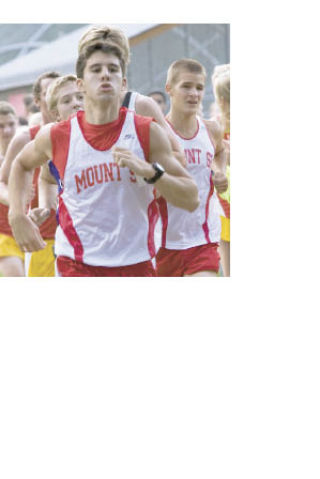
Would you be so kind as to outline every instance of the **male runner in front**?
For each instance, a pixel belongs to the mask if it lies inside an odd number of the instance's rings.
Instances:
[[[127,81],[125,81],[121,94],[121,105],[133,110],[139,115],[150,117],[154,118],[157,123],[165,130],[170,142],[175,158],[184,166],[186,166],[185,157],[181,148],[178,142],[168,126],[161,108],[152,98],[134,91],[128,91]],[[104,25],[90,27],[88,31],[84,33],[79,42],[78,49],[79,55],[88,45],[98,42],[106,42],[114,44],[122,49],[126,66],[130,61],[130,50],[129,41],[125,34],[120,29]]]
[[[166,90],[170,97],[170,109],[166,119],[174,134],[184,150],[187,163],[187,169],[196,182],[199,190],[200,204],[196,211],[188,213],[167,203],[164,198],[158,198],[162,223],[162,245],[157,254],[157,275],[162,276],[216,276],[219,269],[219,255],[217,250],[221,227],[218,212],[210,211],[215,206],[212,200],[214,187],[221,192],[227,190],[226,161],[221,131],[216,123],[201,119],[198,114],[199,109],[204,93],[206,74],[204,67],[194,59],[184,59],[174,62],[169,68],[167,78]]]
[[[55,232],[57,226],[55,210],[51,209],[50,215],[41,225],[40,230],[42,236],[46,239],[47,243],[45,251],[33,255],[33,260],[27,271],[27,276],[55,276],[53,248]],[[12,164],[18,154],[36,135],[40,129],[41,124],[17,133],[9,145],[4,161],[0,170],[0,183],[1,193],[0,201],[4,204],[8,205],[8,181]],[[46,92],[51,82],[56,78],[60,76],[57,72],[46,72],[38,77],[33,87],[33,92],[35,104],[40,108],[43,124],[47,124],[53,120],[48,110],[46,100]],[[30,206],[32,208],[37,208],[38,204],[38,180],[40,169],[34,171],[33,182],[35,193]]]
[[[83,50],[77,61],[78,88],[84,92],[84,112],[79,112],[71,120],[42,128],[34,141],[30,143],[18,157],[13,167],[9,183],[10,212],[9,219],[16,239],[24,250],[31,251],[43,248],[45,244],[36,225],[24,212],[25,193],[34,168],[40,166],[52,157],[51,171],[55,173],[60,186],[59,203],[59,225],[56,236],[56,249],[58,270],[61,276],[155,276],[151,260],[154,253],[153,231],[156,212],[153,193],[153,184],[163,197],[176,206],[192,211],[198,206],[198,191],[194,182],[182,166],[173,159],[169,142],[164,131],[150,118],[141,117],[121,107],[121,92],[125,84],[126,65],[122,51],[117,45],[104,43],[92,44]],[[142,186],[137,180],[137,176],[146,179]]]

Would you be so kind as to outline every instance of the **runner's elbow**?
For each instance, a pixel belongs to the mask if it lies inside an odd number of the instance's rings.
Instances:
[[[198,190],[195,184],[194,185],[192,193],[192,194],[189,195],[188,200],[187,210],[190,212],[192,212],[196,210],[199,206],[200,202],[199,197]]]

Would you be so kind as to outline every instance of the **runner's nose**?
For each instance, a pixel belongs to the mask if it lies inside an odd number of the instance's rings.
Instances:
[[[108,67],[105,67],[102,71],[103,78],[109,79],[110,75],[110,73]]]

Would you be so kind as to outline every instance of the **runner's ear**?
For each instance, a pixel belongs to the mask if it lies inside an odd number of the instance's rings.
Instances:
[[[77,78],[76,82],[77,84],[77,88],[78,86],[79,91],[84,93],[83,79],[79,78]]]

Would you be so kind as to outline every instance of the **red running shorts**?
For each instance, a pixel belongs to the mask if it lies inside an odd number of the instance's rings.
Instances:
[[[192,274],[203,271],[210,271],[219,272],[219,266],[220,256],[218,252],[219,243],[211,243],[182,250],[175,250],[163,248],[161,247],[158,252],[156,258],[157,272],[157,276],[164,277],[179,277]]]
[[[156,273],[151,261],[148,261],[126,266],[116,267],[93,266],[85,264],[64,256],[58,256],[57,261],[57,267],[60,276],[65,277],[147,277],[156,276]]]

